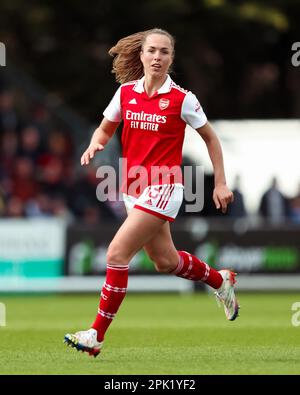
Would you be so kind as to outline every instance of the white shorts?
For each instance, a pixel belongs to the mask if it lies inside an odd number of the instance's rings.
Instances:
[[[128,215],[132,208],[136,208],[171,222],[175,220],[183,200],[183,192],[184,188],[182,184],[177,183],[175,184],[168,184],[148,186],[138,198],[128,195],[124,193],[123,196],[124,202]]]

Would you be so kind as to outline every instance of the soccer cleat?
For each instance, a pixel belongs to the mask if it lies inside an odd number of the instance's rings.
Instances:
[[[234,284],[236,283],[235,276],[237,274],[229,270],[220,270],[219,272],[223,278],[223,282],[221,286],[215,293],[218,304],[222,303],[224,307],[225,313],[228,320],[232,321],[236,319],[238,315],[239,309],[239,305],[236,296],[235,297]]]
[[[97,342],[97,331],[92,328],[85,331],[76,332],[75,334],[66,334],[64,338],[64,343],[72,347],[77,349],[78,351],[87,352],[92,356],[96,357],[101,351],[102,345],[103,347],[103,342]]]

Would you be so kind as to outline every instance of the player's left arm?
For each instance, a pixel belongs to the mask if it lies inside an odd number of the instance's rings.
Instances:
[[[197,131],[204,141],[207,147],[208,151],[213,167],[214,171],[214,175],[215,187],[213,193],[213,199],[217,209],[221,208],[223,213],[225,213],[227,209],[228,204],[232,202],[234,197],[232,193],[227,186],[226,181],[222,149],[220,142],[217,136],[209,122],[207,122],[201,127],[196,129]]]

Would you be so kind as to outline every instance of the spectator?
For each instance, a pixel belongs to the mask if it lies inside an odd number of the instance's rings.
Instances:
[[[70,224],[73,222],[74,218],[73,214],[71,212],[67,206],[64,196],[55,196],[52,200],[52,213],[55,217],[63,219],[67,222],[66,223]]]
[[[28,200],[25,206],[25,211],[26,217],[48,217],[52,215],[51,204],[51,200],[48,194],[41,192],[40,192],[33,198]]]
[[[69,204],[75,214],[76,215],[90,223],[90,219],[93,213],[95,213],[96,218],[116,222],[122,215],[120,212],[120,208],[117,203],[115,207],[113,203],[97,201],[96,190],[99,183],[99,178],[97,178],[95,168],[90,167],[80,171],[80,176],[68,190],[69,198]],[[98,210],[94,209],[98,206]]]
[[[11,177],[11,173],[13,168],[15,159],[17,155],[18,147],[18,137],[16,132],[11,130],[12,131],[5,131],[0,137],[0,179],[6,177]]]
[[[82,216],[81,218],[84,224],[89,225],[98,225],[101,218],[100,210],[99,205],[95,204],[90,204],[92,205],[88,205],[82,209]]]
[[[22,200],[19,197],[13,196],[8,201],[6,205],[5,214],[6,217],[15,218],[19,218],[24,217],[25,212],[24,211],[24,204]]]
[[[0,92],[0,132],[7,131],[16,130],[18,125],[18,117],[14,107],[14,97],[13,92],[9,90],[5,90],[5,91]]]
[[[40,131],[42,136],[47,136],[54,127],[54,124],[53,119],[50,112],[47,108],[46,106],[41,103],[36,103],[32,105],[29,116],[31,123]]]
[[[278,184],[276,177],[272,177],[271,185],[263,195],[261,199],[259,208],[259,212],[262,217],[268,221],[273,224],[279,224],[283,222],[287,218],[288,214],[288,203],[287,199],[279,189]]]
[[[240,177],[238,174],[235,179],[233,191],[234,195],[234,199],[233,203],[229,206],[228,211],[228,215],[233,218],[242,218],[247,216],[247,215],[244,202],[244,198],[242,193],[240,190]]]
[[[38,129],[36,127],[32,126],[27,126],[21,130],[21,138],[20,145],[21,143],[20,150],[20,155],[30,158],[36,165],[37,160],[42,153],[42,151],[40,133]]]
[[[300,224],[300,183],[298,187],[298,192],[294,197],[290,199],[289,204],[289,217],[292,222],[298,224]]]
[[[15,159],[14,173],[12,179],[12,192],[11,190],[12,195],[21,199],[24,203],[31,198],[33,198],[37,194],[39,190],[39,186],[36,180],[34,170],[34,164],[30,158],[23,157],[19,157]]]

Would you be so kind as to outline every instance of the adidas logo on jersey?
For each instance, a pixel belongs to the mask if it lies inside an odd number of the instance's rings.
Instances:
[[[151,199],[148,199],[145,203],[152,206],[152,202]]]
[[[135,98],[134,98],[128,102],[130,103],[128,104],[137,104],[137,102]]]

